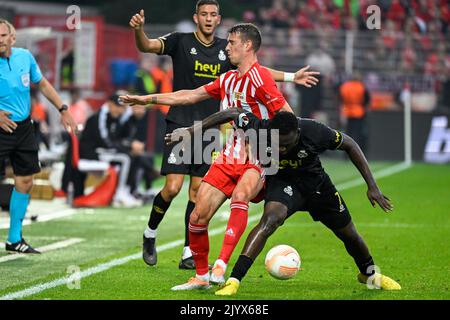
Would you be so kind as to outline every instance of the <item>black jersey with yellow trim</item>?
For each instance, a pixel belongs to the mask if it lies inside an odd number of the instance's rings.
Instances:
[[[215,37],[211,43],[205,43],[201,41],[195,32],[188,33],[174,32],[158,38],[162,45],[160,54],[171,56],[173,64],[173,91],[188,89],[195,89],[209,83],[217,78],[223,73],[228,71],[233,68],[229,60],[225,50],[228,42],[224,39]],[[176,123],[187,126],[192,125],[194,121],[199,121],[216,112],[219,111],[220,101],[210,99],[191,106],[172,106],[167,115],[167,119]]]
[[[288,153],[284,155],[279,154],[278,161],[278,176],[286,179],[307,182],[311,182],[317,178],[320,180],[324,172],[319,156],[324,152],[328,150],[335,150],[340,148],[343,142],[343,134],[337,130],[333,129],[322,123],[312,119],[298,118],[298,125],[300,137],[295,147]],[[262,120],[257,118],[253,113],[241,114],[235,122],[236,126],[245,130],[252,129],[257,130],[269,128],[270,120]],[[312,183],[313,186],[318,183]],[[272,150],[272,153],[277,151]],[[272,162],[277,160],[272,159]]]

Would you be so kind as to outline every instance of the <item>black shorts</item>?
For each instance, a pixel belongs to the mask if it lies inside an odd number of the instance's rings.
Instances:
[[[8,157],[13,168],[13,171],[16,176],[29,176],[34,174],[40,172],[40,166],[38,158],[38,146],[33,125],[30,119],[25,120],[20,122],[16,122],[18,125],[13,133],[9,133],[0,128],[0,163],[7,159]]]
[[[163,157],[162,161],[161,172],[162,175],[173,174],[183,174],[192,176],[203,177],[208,171],[214,157],[218,155],[221,151],[214,151],[207,155],[209,162],[205,161],[203,154],[205,147],[212,143],[208,141],[194,144],[193,138],[191,142],[190,154],[185,156],[182,151],[178,152],[179,147],[177,147],[177,142],[168,146],[164,145]],[[170,121],[166,121],[166,134],[172,132],[176,129],[186,127]],[[188,163],[183,163],[181,157],[189,159]],[[196,158],[201,161],[195,161],[194,154],[198,154]]]
[[[323,180],[316,188],[318,190],[312,190],[306,194],[300,191],[302,189],[297,182],[286,179],[281,179],[276,176],[268,176],[266,183],[266,192],[265,203],[272,201],[283,203],[288,209],[288,217],[298,211],[308,211],[314,221],[319,221],[332,230],[343,228],[351,221],[351,217],[347,207],[339,192],[336,189],[328,175],[325,174]]]

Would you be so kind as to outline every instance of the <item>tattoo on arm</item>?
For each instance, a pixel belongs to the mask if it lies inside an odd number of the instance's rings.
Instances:
[[[153,104],[157,104],[157,98],[158,97],[154,96],[152,97],[151,98],[151,103]]]

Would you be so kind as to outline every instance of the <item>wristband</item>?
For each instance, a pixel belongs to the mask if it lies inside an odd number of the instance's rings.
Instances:
[[[295,77],[295,73],[292,73],[284,72],[284,82],[294,82]]]
[[[61,114],[62,112],[68,110],[68,106],[64,104],[61,106],[62,107],[58,109]]]

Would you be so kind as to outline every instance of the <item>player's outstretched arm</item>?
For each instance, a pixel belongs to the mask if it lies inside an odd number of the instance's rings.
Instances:
[[[269,71],[273,79],[278,82],[293,82],[297,84],[302,85],[309,88],[316,85],[320,81],[317,77],[321,73],[316,71],[309,71],[310,65],[307,66],[300,69],[294,73],[290,73],[276,70],[272,69],[266,67]]]
[[[169,145],[180,140],[183,137],[192,135],[194,132],[203,131],[231,121],[235,121],[239,118],[237,117],[245,111],[243,109],[235,108],[232,108],[217,112],[209,116],[203,120],[195,123],[195,124],[189,127],[176,129],[172,133],[166,134],[165,139],[166,144]]]
[[[162,46],[161,42],[157,39],[149,39],[146,35],[144,31],[145,17],[143,8],[140,12],[131,17],[129,24],[134,30],[136,45],[140,52],[157,53],[161,53]]]
[[[203,86],[196,89],[190,90],[180,90],[175,92],[160,94],[154,94],[141,96],[137,95],[130,95],[120,96],[120,98],[123,102],[132,105],[147,105],[156,104],[171,105],[182,106],[191,105],[207,99],[211,97],[207,92]]]
[[[357,143],[349,136],[343,134],[343,142],[340,148],[348,154],[350,158],[353,163],[357,168],[366,182],[368,187],[367,195],[369,200],[373,207],[375,207],[376,203],[386,212],[393,211],[393,206],[391,203],[389,198],[382,194],[382,193],[377,185],[369,167],[369,165],[362,151]]]

